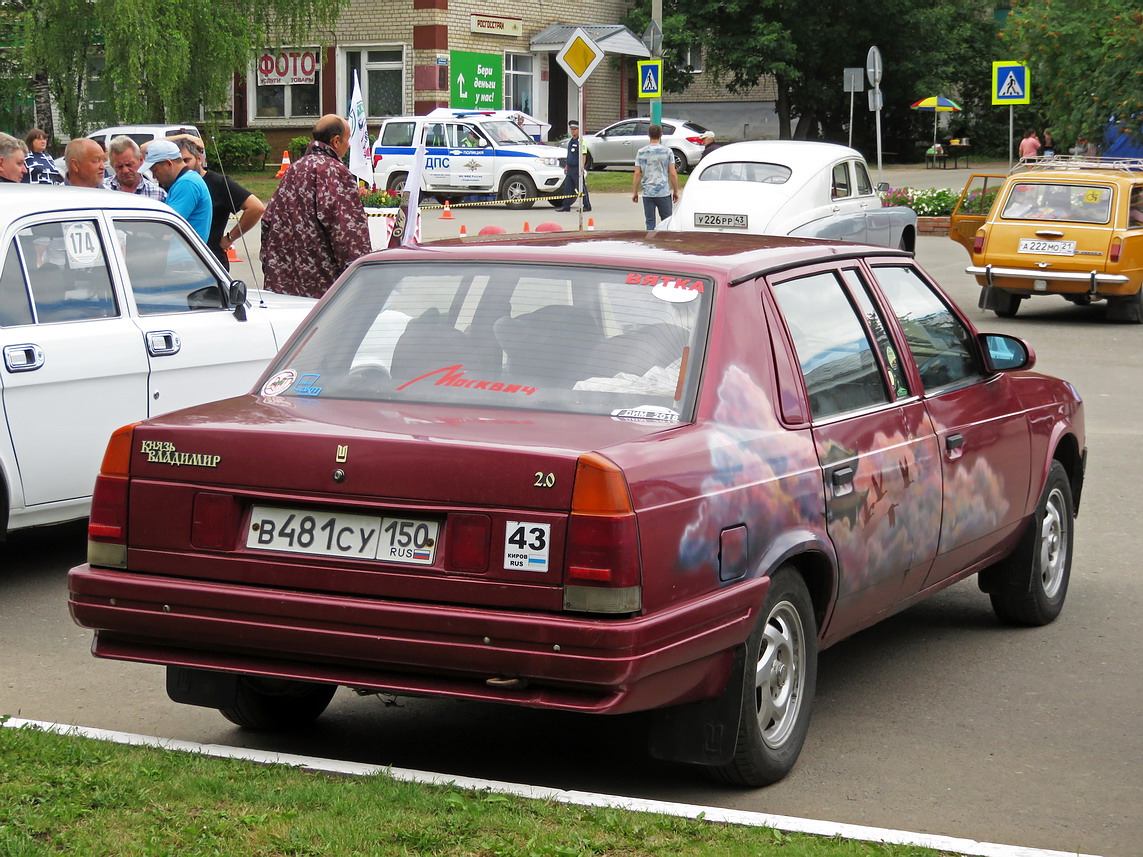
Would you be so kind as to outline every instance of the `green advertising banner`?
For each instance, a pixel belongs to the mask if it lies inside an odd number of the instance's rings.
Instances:
[[[498,54],[450,51],[450,108],[500,109],[503,105],[503,56]]]

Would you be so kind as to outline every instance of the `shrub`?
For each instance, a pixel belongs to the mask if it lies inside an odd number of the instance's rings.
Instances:
[[[246,170],[250,171],[263,169],[270,148],[264,133],[260,131],[243,131],[223,130],[214,135],[214,147],[208,147],[208,153],[212,155],[220,162],[222,169],[227,171]]]
[[[927,189],[899,188],[889,190],[882,194],[883,206],[902,206],[912,208],[918,216],[948,216],[956,205],[960,195],[955,190],[934,188]]]
[[[289,143],[289,151],[291,156],[291,160],[295,161],[302,157],[312,140],[310,136],[299,136],[291,139]]]

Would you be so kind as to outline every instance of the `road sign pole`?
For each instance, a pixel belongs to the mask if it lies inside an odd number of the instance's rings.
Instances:
[[[1008,165],[1010,171],[1013,165],[1014,137],[1014,107],[1009,104],[1009,128]]]
[[[663,0],[652,0],[651,6],[652,16],[652,21],[661,34],[662,30],[663,8]],[[661,96],[652,100],[650,107],[650,116],[652,124],[661,124],[662,120],[662,107]],[[660,41],[652,55],[652,59],[661,59],[662,55],[662,47]],[[662,81],[660,81],[660,91],[662,87]]]
[[[578,206],[578,230],[582,232],[584,228],[583,213],[584,201],[587,193],[586,184],[586,175],[583,169],[584,136],[586,127],[585,122],[585,109],[584,86],[577,87],[578,91],[577,95],[578,101],[577,114],[580,127],[580,140],[579,153],[575,167],[578,178],[577,187],[579,191]]]
[[[855,93],[851,89],[850,96],[851,94],[849,121],[849,129],[848,144],[850,148],[852,148],[853,136],[853,127],[854,107]]]

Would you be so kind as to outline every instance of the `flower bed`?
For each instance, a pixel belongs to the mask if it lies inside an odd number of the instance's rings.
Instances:
[[[950,189],[933,188],[919,189],[905,187],[896,189],[891,189],[882,194],[883,206],[902,206],[912,208],[919,217],[946,217],[950,215],[961,194]]]

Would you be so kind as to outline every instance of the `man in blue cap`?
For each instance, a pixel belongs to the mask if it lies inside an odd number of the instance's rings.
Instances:
[[[205,182],[198,172],[189,168],[183,163],[182,154],[176,143],[165,139],[158,139],[147,144],[142,169],[149,168],[153,176],[167,192],[166,203],[185,219],[204,241],[208,240],[212,219],[212,207],[210,194]]]

